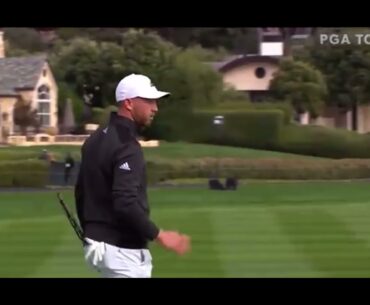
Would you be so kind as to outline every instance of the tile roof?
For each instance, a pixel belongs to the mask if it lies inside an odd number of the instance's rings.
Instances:
[[[0,95],[6,96],[17,95],[15,89],[33,89],[35,86],[40,75],[43,66],[46,61],[46,55],[40,55],[38,56],[16,57],[0,58]]]

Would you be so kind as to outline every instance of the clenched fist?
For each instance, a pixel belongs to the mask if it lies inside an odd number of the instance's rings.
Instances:
[[[182,255],[190,251],[190,237],[186,235],[173,231],[163,231],[161,230],[156,239],[156,240],[161,246],[165,248],[173,251],[180,255]]]

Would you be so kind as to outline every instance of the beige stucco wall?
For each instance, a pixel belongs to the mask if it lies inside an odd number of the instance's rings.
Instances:
[[[270,63],[249,63],[235,68],[229,71],[226,71],[223,76],[224,83],[229,85],[233,87],[237,90],[268,90],[270,81],[273,77],[273,73],[279,69],[277,65]],[[262,78],[257,78],[255,74],[255,70],[259,67],[263,67],[266,71],[266,75]]]
[[[42,70],[46,69],[46,73],[45,77],[42,72],[38,81],[34,91],[32,93],[33,107],[37,109],[37,88],[41,86],[42,85],[47,85],[50,89],[50,96],[51,100],[50,111],[51,112],[50,125],[52,127],[57,127],[58,123],[58,110],[57,106],[58,90],[56,83],[50,68],[48,64],[46,62]]]
[[[328,127],[343,128],[348,130],[352,130],[352,113],[353,112],[349,111],[345,113],[339,111],[331,110],[331,116],[322,116],[315,120],[310,123],[315,125],[319,125]],[[370,105],[360,105],[357,109],[357,133],[366,133],[370,132]]]
[[[51,114],[50,121],[50,127],[57,127],[58,125],[57,101],[58,95],[58,88],[49,65],[45,63],[34,90],[20,90],[16,92],[21,96],[23,101],[30,102],[32,106],[32,108],[37,109],[37,88],[43,84],[47,85],[50,89],[50,93],[51,101],[50,110]],[[9,128],[11,134],[13,133],[15,128],[13,120],[13,114],[14,106],[18,99],[15,97],[0,97],[0,132],[3,126]],[[5,112],[9,114],[7,122],[2,121],[1,114]],[[44,76],[43,70],[47,71]],[[0,134],[0,141],[2,140]]]
[[[58,125],[57,99],[58,95],[58,88],[49,66],[46,62],[42,70],[46,69],[46,75],[41,71],[40,76],[37,82],[34,90],[20,90],[16,92],[21,96],[23,100],[27,102],[31,102],[32,108],[37,110],[37,99],[38,101],[37,93],[37,89],[42,85],[47,85],[50,89],[50,95],[51,101],[50,110],[51,114],[50,121],[50,127],[57,127]]]
[[[311,120],[311,123],[312,125],[321,126],[333,128],[335,127],[335,119],[331,117],[324,117],[320,116],[316,118]]]
[[[370,132],[370,106],[368,105],[359,105],[357,109],[357,122],[358,132],[361,133],[366,133]]]
[[[303,113],[299,115],[299,120],[300,124],[304,125],[308,125],[310,122],[310,114],[307,112]]]
[[[352,130],[352,115],[351,111],[344,112],[337,108],[333,107],[327,107],[322,111],[321,116],[315,119],[311,119],[311,124],[315,125],[328,127],[335,128],[340,128],[350,130]]]
[[[349,111],[345,113],[337,112],[335,115],[335,127],[344,129],[351,130],[352,128],[351,111]]]

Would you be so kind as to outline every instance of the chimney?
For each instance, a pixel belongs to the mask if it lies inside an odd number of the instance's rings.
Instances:
[[[3,36],[4,32],[3,33],[2,29],[0,29],[0,59],[5,57],[5,49]]]
[[[283,54],[284,44],[283,39],[278,29],[279,28],[260,28],[259,31],[259,55],[266,56],[282,56]]]

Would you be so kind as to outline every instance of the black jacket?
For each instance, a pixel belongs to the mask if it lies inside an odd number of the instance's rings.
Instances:
[[[107,125],[99,127],[85,142],[81,151],[81,165],[75,191],[75,199],[77,212],[85,237],[98,241],[102,241],[119,247],[137,249],[146,248],[149,241],[154,240],[160,231],[149,218],[149,207],[147,199],[146,168],[143,154],[140,144],[137,140],[137,130],[134,122],[113,112]]]

